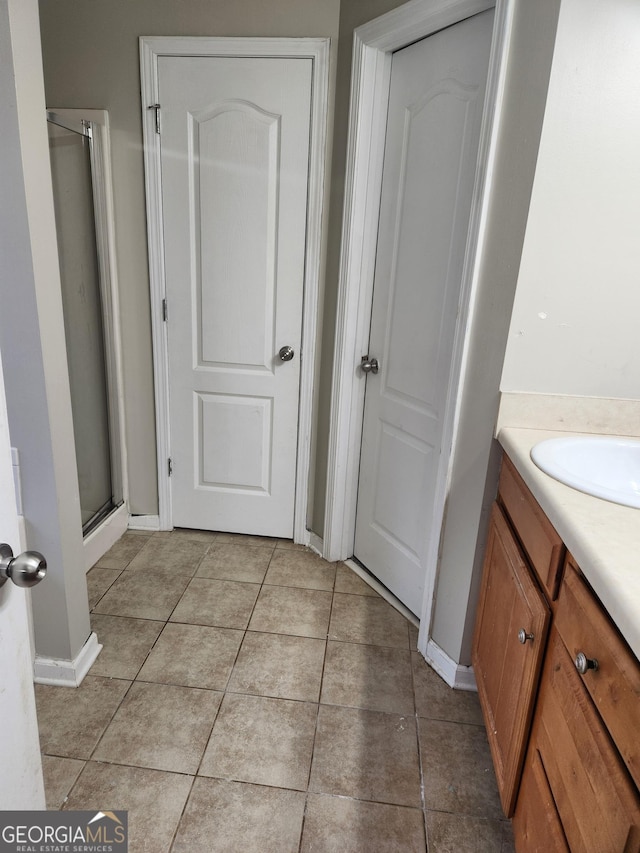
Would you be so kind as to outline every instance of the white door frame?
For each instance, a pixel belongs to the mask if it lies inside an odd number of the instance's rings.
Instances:
[[[476,174],[443,429],[442,451],[438,468],[432,528],[435,534],[427,550],[427,572],[418,647],[425,653],[430,632],[439,548],[457,419],[457,403],[464,367],[468,323],[482,254],[505,75],[514,0],[413,0],[355,30],[354,39],[345,196],[331,408],[323,555],[330,561],[347,559],[353,555],[359,465],[365,390],[364,378],[355,371],[362,355],[367,353],[371,311],[392,53],[437,31],[495,6],[495,21]]]
[[[208,56],[309,58],[313,61],[309,175],[303,311],[300,392],[294,514],[294,541],[308,545],[309,537],[306,521],[310,473],[312,412],[321,263],[321,242],[328,101],[329,38],[264,38],[140,37],[142,107],[147,215],[155,396],[160,529],[172,529],[171,491],[167,467],[170,451],[168,364],[167,332],[162,313],[165,294],[164,247],[162,226],[160,148],[155,112],[150,106],[158,103],[158,58],[162,56]]]

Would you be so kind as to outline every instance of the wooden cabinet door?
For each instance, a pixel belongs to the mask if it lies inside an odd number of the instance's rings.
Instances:
[[[532,744],[529,748],[522,776],[515,814],[513,820],[513,827],[518,853],[570,853],[561,823],[538,750]]]
[[[638,853],[640,849],[640,798],[577,672],[573,661],[556,630],[552,629],[542,679],[534,726],[531,737],[530,754],[538,753],[570,850],[574,853]],[[518,835],[521,805],[519,800],[514,824]],[[529,775],[529,758],[525,773]]]
[[[512,815],[524,758],[550,619],[549,608],[536,583],[506,520],[498,505],[494,503],[485,558],[473,649],[472,660],[503,808],[507,818]],[[527,636],[523,643],[519,638],[520,630]]]

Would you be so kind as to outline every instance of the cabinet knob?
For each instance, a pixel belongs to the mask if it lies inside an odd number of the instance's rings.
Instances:
[[[534,634],[527,633],[524,628],[521,628],[518,633],[518,639],[520,643],[524,645],[528,641],[534,642]]]
[[[583,675],[586,674],[589,669],[596,671],[599,669],[599,664],[597,659],[590,659],[582,652],[578,652],[574,662],[575,666],[579,673]]]

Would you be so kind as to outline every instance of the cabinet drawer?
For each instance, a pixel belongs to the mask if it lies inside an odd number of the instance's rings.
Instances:
[[[572,559],[568,557],[565,575],[558,599],[556,626],[572,659],[582,652],[589,661],[597,661],[597,669],[589,669],[579,676],[594,702],[636,784],[640,787],[640,665],[607,616],[599,602],[577,571]]]
[[[531,741],[531,748],[538,751],[569,848],[574,853],[638,853],[640,849],[640,799],[608,734],[589,697],[558,632],[551,627],[541,689]]]
[[[499,498],[518,535],[520,542],[550,599],[555,600],[558,591],[560,576],[565,550],[563,542],[509,459],[505,456],[503,460],[499,484]]]

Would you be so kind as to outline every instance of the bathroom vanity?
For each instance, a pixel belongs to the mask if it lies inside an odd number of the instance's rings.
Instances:
[[[512,818],[517,852],[588,851],[602,853],[640,850],[640,512],[594,498],[556,482],[536,468],[529,456],[532,445],[552,434],[532,429],[504,429],[498,437],[505,451],[486,549],[473,652],[473,664],[504,812]]]

